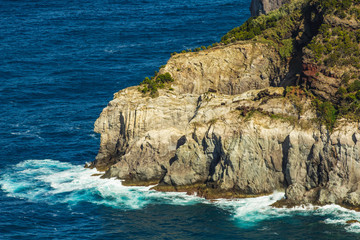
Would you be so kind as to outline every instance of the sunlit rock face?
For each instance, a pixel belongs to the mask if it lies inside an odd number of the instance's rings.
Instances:
[[[258,16],[262,14],[266,14],[271,11],[279,8],[284,4],[290,1],[288,0],[252,0],[250,8],[251,14],[251,16]]]

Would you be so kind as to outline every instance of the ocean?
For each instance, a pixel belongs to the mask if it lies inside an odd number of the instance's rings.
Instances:
[[[320,207],[310,206],[287,209],[276,209],[269,206],[285,195],[280,191],[270,196],[248,199],[211,201],[181,193],[164,193],[153,191],[148,187],[124,187],[118,179],[100,179],[95,170],[82,168],[85,163],[93,161],[99,148],[99,135],[93,132],[93,124],[114,93],[121,89],[138,84],[147,76],[151,76],[158,67],[166,63],[172,52],[209,45],[220,40],[225,33],[244,22],[250,15],[250,0],[175,0],[171,1],[83,0],[74,1],[16,0],[0,0],[0,146],[0,239],[199,239],[360,239],[360,223],[346,224],[347,220],[360,220],[360,214],[334,205]]]

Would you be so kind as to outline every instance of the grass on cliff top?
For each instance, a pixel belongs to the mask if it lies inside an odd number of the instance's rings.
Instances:
[[[266,15],[261,15],[257,17],[251,17],[242,25],[233,29],[221,38],[221,41],[208,46],[207,47],[203,46],[192,49],[182,50],[180,53],[197,52],[218,46],[225,45],[238,41],[252,40],[258,36],[262,36],[256,40],[261,40],[271,44],[277,48],[280,54],[283,59],[289,58],[293,52],[293,42],[291,38],[292,33],[298,26],[300,22],[299,18],[301,15],[301,10],[304,4],[304,0],[287,0],[288,3],[279,9],[273,11]],[[170,55],[173,56],[179,54],[175,52]]]
[[[289,21],[291,24],[291,19],[294,15],[298,15],[300,13],[299,10],[301,10],[304,1],[293,1],[293,2],[286,4],[280,8],[271,12],[268,14],[250,18],[242,25],[233,29],[223,36],[221,40],[222,43],[227,44],[237,41],[249,40],[255,38],[255,36],[262,35],[267,30],[272,29],[275,34],[277,34],[272,37],[276,38],[280,38],[284,37],[283,34],[288,29],[284,29],[289,26]]]

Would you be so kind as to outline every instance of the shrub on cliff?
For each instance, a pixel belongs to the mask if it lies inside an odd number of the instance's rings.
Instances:
[[[311,42],[306,48],[310,50],[307,57],[316,63],[328,67],[351,66],[356,69],[360,69],[360,49],[359,45],[360,41],[360,30],[355,30],[347,24],[352,24],[353,20],[358,18],[358,11],[360,15],[360,5],[359,7],[360,0],[344,0],[340,1],[334,0],[313,0],[309,2],[318,9],[316,10],[323,15],[321,15],[323,24],[321,25],[317,34],[313,38]],[[325,24],[325,19],[331,19],[332,24]],[[339,21],[337,17],[341,18],[345,18],[345,22]]]
[[[233,29],[223,36],[221,40],[222,44],[228,44],[232,42],[244,40],[262,41],[270,44],[278,50],[281,57],[285,60],[292,56],[295,49],[295,35],[297,35],[304,17],[302,11],[306,1],[293,1],[276,10],[271,12],[268,14],[250,18],[242,25]]]
[[[285,59],[291,57],[292,54],[294,49],[293,44],[293,40],[291,39],[286,39],[282,41],[282,45],[279,49],[279,53],[282,58]]]
[[[331,102],[328,101],[324,102],[317,101],[316,103],[317,107],[317,111],[320,118],[319,118],[322,123],[330,130],[332,130],[336,121],[337,117],[337,111],[336,109]]]
[[[349,92],[359,91],[360,89],[360,82],[359,80],[355,80],[352,84],[351,83],[347,89],[348,93]]]
[[[172,82],[175,80],[171,77],[170,73],[166,72],[168,73],[158,75],[155,80],[157,83],[161,83]]]
[[[158,90],[160,87],[160,89],[164,88],[166,83],[169,83],[174,81],[174,80],[170,74],[171,73],[158,74],[158,73],[156,70],[154,76],[150,78],[146,77],[140,84],[140,87],[137,89],[144,94],[145,94],[148,92],[150,92],[150,96],[154,97],[158,94]]]

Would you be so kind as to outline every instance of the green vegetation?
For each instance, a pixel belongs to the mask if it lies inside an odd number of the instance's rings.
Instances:
[[[144,94],[145,94],[149,92],[151,97],[156,97],[158,94],[158,89],[162,89],[165,88],[166,84],[174,81],[174,80],[170,74],[171,73],[158,74],[156,71],[154,76],[150,78],[147,77],[141,82],[139,88],[138,86],[138,90]],[[169,90],[173,90],[174,89],[170,87]]]
[[[319,121],[326,126],[329,130],[333,129],[337,119],[342,118],[350,119],[354,121],[360,121],[360,80],[356,80],[346,88],[340,87],[337,92],[337,99],[332,101],[322,101],[318,99],[320,98],[313,97],[313,103],[316,108],[319,117]]]
[[[360,3],[360,1],[358,0],[313,0],[312,2],[319,8],[324,10],[326,14],[333,14],[341,18],[343,18],[347,17],[349,13],[353,13],[350,10],[354,2],[355,4]]]
[[[360,0],[311,0],[309,1],[294,1],[268,14],[250,18],[242,25],[235,28],[222,37],[221,42],[226,45],[233,42],[246,40],[265,41],[269,43],[279,50],[280,56],[284,59],[290,58],[295,50],[294,44],[296,36],[300,36],[303,34],[300,29],[300,24],[305,20],[304,11],[312,11],[311,16],[314,26],[316,18],[321,18],[325,15],[332,15],[344,19],[355,19],[360,20]],[[319,34],[315,36],[307,47],[310,51],[310,58],[313,58],[316,63],[325,64],[326,66],[345,65],[349,64],[360,69],[360,51],[359,47],[360,39],[360,30],[355,30],[339,26],[334,28],[324,23],[319,30]]]
[[[294,116],[287,115],[281,114],[269,114],[269,116],[271,119],[278,120],[285,122],[289,122],[293,124],[294,125],[298,122],[298,118],[297,118]]]
[[[347,92],[352,92],[359,91],[360,89],[360,82],[359,80],[355,80],[352,84],[351,83],[347,89]]]
[[[203,46],[192,49],[182,50],[181,53],[194,52],[199,52],[203,50],[209,49],[213,47],[218,46],[218,43],[214,43],[214,44],[207,46],[208,47]],[[174,56],[178,54],[177,52],[173,52],[172,54],[171,52],[171,56]]]
[[[338,101],[336,105],[336,106],[338,110],[338,114],[339,116],[358,121],[360,120],[360,80],[356,80],[349,84],[347,88],[341,87],[339,88],[337,93]]]
[[[316,99],[315,100],[314,102],[317,109],[317,112],[320,118],[319,117],[320,122],[324,124],[329,130],[332,130],[334,127],[334,125],[338,116],[338,112],[332,103],[328,101],[322,102],[320,100]]]
[[[355,30],[345,24],[339,24],[335,26],[328,24],[323,22],[323,23],[319,29],[319,33],[315,36],[307,47],[309,50],[309,58],[313,58],[314,62],[317,64],[323,65],[328,67],[351,66],[358,69],[360,68],[360,29]],[[360,5],[359,7],[360,0],[312,0],[311,3],[327,18],[340,23],[336,18],[337,17],[343,20],[340,21],[350,21],[346,24],[350,24],[354,20],[360,21]]]
[[[311,42],[307,47],[310,51],[309,57],[314,59],[314,63],[322,64],[329,67],[340,66],[352,66],[359,69],[360,67],[360,30],[355,31],[351,29],[346,28],[342,26],[338,26],[334,28],[327,24],[322,24],[319,30],[319,33]]]
[[[262,15],[258,17],[253,17],[248,19],[244,24],[240,26],[235,28],[222,37],[221,42],[225,44],[229,44],[229,43],[241,40],[249,40],[263,33],[263,31],[272,28],[276,27],[279,20],[283,18],[285,14],[279,10],[267,15]]]
[[[339,88],[336,97],[326,98],[322,96],[316,96],[311,87],[303,85],[287,88],[285,97],[292,102],[301,115],[303,109],[302,98],[310,98],[317,112],[319,121],[326,126],[329,130],[333,129],[337,119],[344,117],[349,119],[360,120],[360,30],[350,24],[359,24],[360,18],[360,0],[292,0],[279,9],[268,14],[250,18],[242,25],[233,29],[223,36],[220,42],[207,47],[203,46],[181,51],[181,53],[202,51],[213,47],[230,44],[239,41],[246,41],[266,43],[278,50],[279,55],[284,62],[289,63],[293,56],[300,57],[305,64],[314,65],[314,77],[323,77],[322,81],[326,81],[326,77],[336,79],[338,85],[332,85]],[[151,96],[156,96],[159,88],[164,88],[167,83],[174,81],[169,73],[161,74],[155,73],[155,77],[145,78],[138,90],[145,94],[149,92]],[[293,119],[289,119],[285,116],[271,115],[270,118],[296,121]],[[257,110],[244,110],[246,118],[254,114]],[[173,52],[172,56],[179,53]],[[174,90],[170,86],[169,90]]]
[[[271,12],[267,15],[263,15],[256,17],[249,18],[242,26],[235,28],[222,37],[221,42],[226,45],[233,42],[245,40],[264,41],[269,43],[278,49],[281,57],[286,60],[293,54],[294,48],[293,42],[294,44],[293,36],[300,26],[302,19],[302,12],[304,1],[295,1],[285,5],[279,9]]]
[[[292,54],[294,49],[293,44],[293,40],[291,39],[286,39],[281,41],[282,44],[279,50],[279,52],[280,56],[284,59],[290,58]]]

